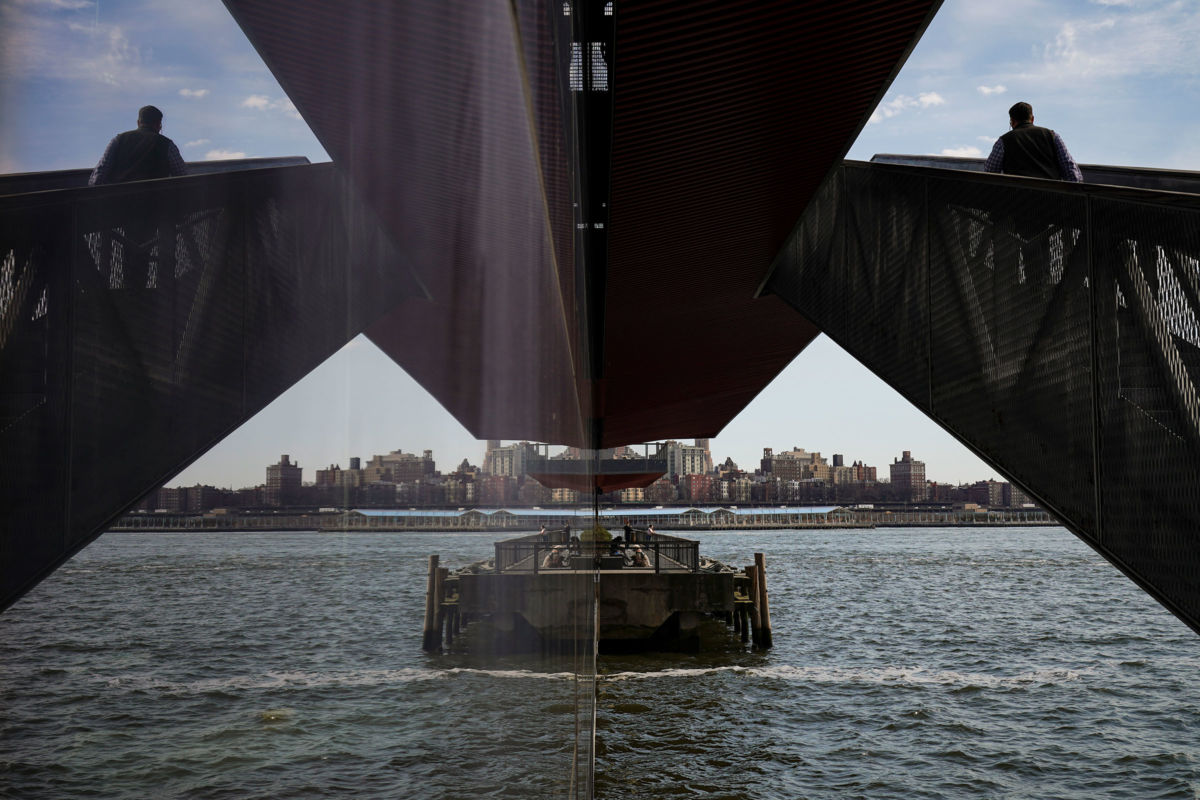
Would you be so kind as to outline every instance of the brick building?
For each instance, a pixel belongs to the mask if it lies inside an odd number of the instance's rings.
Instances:
[[[266,469],[266,505],[277,507],[290,505],[298,502],[301,494],[302,478],[302,469],[299,464],[291,463],[289,455],[283,454],[278,464],[268,465]]]
[[[918,502],[928,500],[928,494],[924,462],[914,460],[911,455],[911,451],[903,451],[901,458],[897,459],[890,466],[892,488],[899,500]]]

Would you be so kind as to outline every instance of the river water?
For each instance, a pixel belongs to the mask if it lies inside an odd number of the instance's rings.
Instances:
[[[602,798],[1199,798],[1200,788],[1200,639],[1069,534],[1058,528],[1029,529],[894,529],[701,533],[701,553],[741,567],[766,552],[776,647],[764,653],[747,650],[717,627],[709,633],[717,649],[701,655],[601,656],[597,683],[596,796]],[[90,546],[0,618],[0,798],[372,798],[565,797],[571,794],[577,724],[580,657],[426,655],[419,650],[426,556],[435,551],[452,567],[488,556],[495,534],[187,534],[109,533]]]

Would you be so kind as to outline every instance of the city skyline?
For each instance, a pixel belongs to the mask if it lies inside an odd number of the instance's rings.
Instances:
[[[484,475],[510,475],[510,470],[489,470],[487,465],[488,453],[477,459],[468,458],[438,463],[436,452],[428,448],[408,448],[401,447],[385,452],[374,451],[368,456],[352,455],[343,460],[322,464],[309,463],[306,467],[294,452],[281,453],[275,462],[262,465],[266,472],[266,479],[240,486],[232,485],[220,486],[210,483],[182,484],[172,480],[165,485],[175,489],[202,486],[231,490],[271,487],[273,470],[281,466],[301,471],[303,486],[318,484],[317,472],[364,471],[371,461],[388,461],[388,456],[419,461],[424,458],[435,465],[434,476],[445,477],[456,474],[465,467]],[[886,462],[876,463],[842,453],[828,453],[798,446],[787,448],[764,447],[760,458],[751,464],[732,462],[738,473],[755,474],[766,468],[762,466],[773,451],[775,456],[787,456],[797,452],[804,458],[815,457],[823,464],[841,466],[861,466],[878,471],[878,481],[870,478],[869,482],[889,483],[888,468],[892,465],[918,461],[923,471],[926,464],[907,450]],[[633,450],[634,455],[617,453],[616,458],[642,458],[642,446],[648,447],[646,454],[651,458],[664,457],[658,448],[672,444],[698,448],[700,439],[667,440],[605,449],[614,451]],[[677,473],[667,469],[662,478],[682,478],[688,475],[714,475],[725,472],[726,459],[712,456],[712,469]],[[540,449],[546,444],[524,440],[494,440],[500,450],[509,450],[521,445],[531,445]],[[549,458],[575,458],[578,454],[571,455],[567,452],[578,448],[550,445]],[[966,485],[993,480],[981,478],[946,485]],[[521,469],[519,477],[530,477],[527,471]]]
[[[408,443],[391,449],[371,448],[361,453],[352,453],[341,459],[327,462],[303,462],[303,455],[293,450],[279,454],[276,460],[260,465],[266,472],[266,479],[239,485],[198,481],[190,484],[172,480],[165,485],[180,488],[202,485],[231,490],[270,486],[272,470],[283,464],[305,473],[303,480],[304,485],[313,485],[318,472],[331,470],[360,471],[371,463],[397,456],[407,459],[425,459],[435,464],[436,475],[447,476],[454,474],[465,464],[481,474],[511,474],[511,469],[489,470],[488,463],[493,443],[498,450],[512,450],[517,445],[531,445],[539,449],[547,447],[550,458],[571,457],[567,452],[578,448],[521,440],[473,440],[482,447],[477,457],[453,458],[439,461],[436,450],[416,444]],[[791,444],[786,446],[762,445],[758,450],[758,457],[739,461],[731,456],[723,457],[709,446],[708,450],[711,469],[674,471],[669,468],[663,476],[669,478],[682,477],[686,474],[715,474],[722,471],[728,459],[742,473],[755,474],[771,455],[786,457],[798,452],[802,458],[816,457],[823,463],[839,466],[861,465],[878,471],[878,482],[887,483],[889,465],[914,461],[920,463],[922,481],[928,464],[907,448],[891,456],[890,460],[873,461],[855,454],[834,450],[825,450]],[[665,457],[660,448],[668,444],[683,445],[687,448],[698,448],[713,440],[698,438],[663,440],[609,448],[618,452],[616,457]],[[980,477],[961,481],[937,481],[931,478],[929,482],[958,486],[997,479]],[[620,454],[622,450],[632,451],[632,455]]]
[[[206,485],[160,487],[141,499],[131,514],[184,514],[229,520],[257,509],[306,509],[329,514],[341,509],[450,509],[523,507],[537,509],[590,504],[588,490],[545,480],[543,472],[559,472],[542,462],[543,446],[535,443],[490,441],[481,464],[461,463],[438,470],[433,451],[376,453],[366,460],[352,456],[345,467],[335,464],[311,470],[306,482],[303,467],[287,453],[265,467],[265,483],[252,486],[222,488]],[[785,449],[763,448],[762,457],[756,465],[714,464],[703,438],[690,445],[676,440],[655,443],[654,456],[665,469],[656,479],[636,481],[634,486],[610,488],[596,496],[602,506],[671,508],[677,506],[836,507],[875,508],[877,504],[932,504],[942,508],[1035,509],[1034,499],[1009,482],[983,480],[955,486],[926,481],[924,462],[907,450],[883,468],[835,453],[828,456],[799,447]],[[603,459],[629,459],[633,474],[644,475],[641,456],[630,447],[603,450]],[[565,459],[591,458],[589,453],[572,447],[550,454],[550,463]]]
[[[487,441],[475,439],[411,378],[363,337],[359,337],[168,483],[172,486],[206,484],[228,489],[262,484],[264,467],[286,453],[307,470],[323,469],[359,456],[364,462],[373,455],[400,449],[410,452],[432,449],[443,472],[451,471],[464,459],[480,467]],[[881,467],[908,449],[928,464],[929,480],[955,485],[1002,477],[828,340],[821,336],[717,436],[709,438],[714,463],[723,463],[728,455],[744,470],[753,472],[766,446],[782,451],[797,446],[831,457],[834,452]],[[791,389],[804,386],[816,374],[838,368],[841,388],[829,394]],[[371,421],[402,413],[406,418],[388,420],[389,442],[377,435]],[[841,419],[841,425],[809,427],[808,419]],[[352,383],[358,375],[371,375],[375,387],[357,387]],[[309,449],[298,444],[293,422],[304,428]],[[393,400],[404,396],[406,408],[395,409]]]
[[[847,155],[868,160],[875,152],[983,156],[1006,127],[1006,109],[1016,100],[1032,101],[1038,122],[1057,129],[1079,162],[1190,169],[1200,162],[1199,54],[1192,44],[1200,33],[1200,7],[1160,0],[1015,0],[1002,6],[980,0],[946,1]],[[327,161],[326,154],[219,0],[180,2],[59,0],[0,3],[0,31],[6,56],[0,82],[0,173],[92,167],[111,135],[132,126],[137,107],[152,102],[165,110],[165,129],[189,160],[292,155]],[[290,451],[312,469],[418,440],[450,461],[476,460],[484,448],[407,375],[361,336],[173,480],[173,484],[249,485],[261,481],[261,466]],[[757,448],[803,446],[883,465],[905,449],[926,461],[931,481],[961,483],[1001,477],[823,336],[801,353],[750,405],[711,440],[713,451],[744,466],[755,462]]]

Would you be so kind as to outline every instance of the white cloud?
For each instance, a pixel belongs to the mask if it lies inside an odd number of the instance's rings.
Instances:
[[[302,119],[302,117],[290,99],[285,98],[283,103],[282,108],[287,115],[295,119]]]
[[[947,102],[941,95],[935,92],[923,92],[914,97],[901,94],[882,104],[874,111],[869,119],[868,123],[877,123],[884,119],[893,117],[908,109],[923,109],[943,105]]]
[[[198,108],[216,98],[237,112],[221,125],[232,135],[222,137],[230,150],[306,152],[315,140],[295,115],[282,91],[221,3],[139,0],[108,2],[73,0],[0,0],[0,110],[0,151],[31,171],[95,164],[96,138],[131,126],[136,109],[149,103],[162,107],[168,118],[168,133],[183,149],[185,141],[216,135]],[[63,132],[51,141],[20,122],[38,118]],[[276,109],[259,111],[237,108],[243,97],[264,95],[269,109],[275,97]],[[217,145],[212,142],[188,148],[187,157],[195,160]],[[203,41],[207,46],[196,51],[194,42]],[[298,144],[271,144],[281,140]]]
[[[295,119],[302,119],[298,111],[290,99],[284,97],[277,99],[272,99],[266,95],[255,94],[248,97],[241,102],[241,107],[262,111],[279,111]]]
[[[1187,83],[1183,90],[1192,95],[1195,78],[1200,76],[1200,3],[1195,0],[1096,0],[1064,2],[1041,0],[1008,0],[1002,4],[985,0],[962,0],[956,3],[946,2],[936,19],[955,29],[955,40],[943,49],[952,54],[967,49],[958,68],[965,74],[987,75],[987,83],[974,87],[982,97],[995,97],[1000,87],[1034,98],[1069,89],[1074,96],[1103,92],[1110,96],[1121,90],[1112,84],[1119,79],[1139,78],[1166,79]],[[914,54],[914,63],[922,63],[930,57],[920,47]],[[929,32],[936,34],[937,21]]]
[[[989,35],[999,26],[1016,25],[1027,30],[1031,21],[1046,13],[1045,0],[1008,0],[1002,4],[988,0],[981,2],[977,1],[973,2],[946,3],[937,15],[953,15],[964,28],[971,30],[988,31]]]
[[[246,153],[241,151],[233,151],[225,149],[215,149],[207,152],[205,155],[205,160],[220,160],[243,159],[247,157]]]
[[[946,148],[942,149],[940,154],[944,156],[963,157],[977,157],[982,156],[982,152],[978,147],[972,146],[964,146],[962,147]]]
[[[99,21],[90,9],[95,4],[64,0],[0,1],[0,72],[6,85],[11,86],[34,81],[41,83],[59,81],[94,92],[116,87],[138,94],[140,100],[159,91],[168,81],[161,69],[154,67],[151,48],[142,49],[126,26]]]
[[[989,136],[985,135],[981,135],[976,137],[977,140],[983,142],[990,144],[994,143],[996,141],[996,137]]]
[[[194,140],[186,142],[184,146],[187,147],[196,147],[212,143],[211,140],[206,138],[202,138],[200,139]]]
[[[241,107],[259,110],[266,110],[271,107],[271,101],[269,97],[265,95],[251,95],[242,101]]]
[[[96,4],[91,0],[24,0],[24,4],[63,10],[78,10],[92,7]]]
[[[1082,80],[1111,80],[1137,76],[1200,76],[1200,49],[1194,46],[1200,38],[1200,5],[1193,2],[1102,2],[1106,9],[1103,18],[1095,19],[1080,18],[1063,22],[1058,28],[1053,40],[1040,47],[1041,68],[1028,75],[1030,79],[1077,87]]]

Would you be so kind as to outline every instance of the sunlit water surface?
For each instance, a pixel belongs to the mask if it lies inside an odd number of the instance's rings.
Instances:
[[[795,531],[697,534],[703,553],[739,566],[766,552],[776,647],[752,653],[718,626],[707,632],[716,649],[703,655],[604,656],[600,663],[596,795],[602,798],[1200,798],[1200,639],[1064,530],[1043,528]],[[426,557],[436,551],[452,567],[488,556],[494,534],[120,534],[104,535],[0,618],[0,796],[18,798],[372,798],[563,797],[569,792],[576,717],[572,658],[429,656],[419,651]]]

